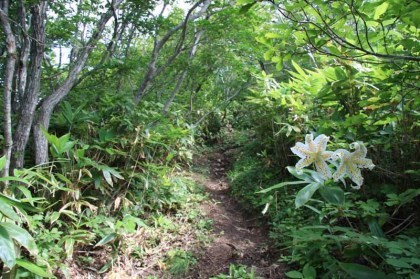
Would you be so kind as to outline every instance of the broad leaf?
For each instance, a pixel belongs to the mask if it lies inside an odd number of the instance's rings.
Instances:
[[[29,184],[29,181],[24,179],[12,176],[8,176],[10,177],[2,177],[0,178],[0,182],[9,181],[15,181],[26,184]]]
[[[12,223],[3,222],[1,225],[4,229],[6,229],[11,238],[12,238],[18,243],[27,249],[32,255],[36,255],[38,252],[37,246],[34,239],[32,237],[29,233],[29,232],[22,228]]]
[[[322,184],[313,182],[309,184],[300,190],[297,195],[295,200],[295,204],[296,208],[298,208],[302,206],[308,202],[316,191],[322,186]]]
[[[107,262],[104,266],[101,267],[98,271],[99,274],[105,273],[114,263],[114,259],[112,257],[111,260]]]
[[[34,274],[35,274],[44,278],[56,278],[55,276],[48,272],[43,268],[31,262],[21,259],[16,259],[16,264],[25,269],[29,271]]]
[[[103,176],[108,184],[111,186],[113,186],[113,183],[112,178],[110,172],[106,170],[102,170]]]
[[[0,223],[0,259],[7,267],[11,268],[15,265],[16,259],[16,254],[14,244],[12,239],[11,239],[9,234],[6,229],[2,226],[3,224],[4,223]]]
[[[292,64],[293,66],[299,74],[303,77],[307,76],[306,75],[306,73],[304,71],[297,63],[292,60]]]
[[[290,271],[284,274],[289,278],[304,278],[302,273],[298,271],[292,270],[294,271]]]
[[[403,260],[399,259],[386,259],[386,262],[389,264],[398,268],[402,268],[409,269],[414,268],[414,266],[412,266],[407,262]]]
[[[97,246],[101,246],[113,241],[114,240],[116,239],[118,235],[115,233],[111,233],[107,235],[100,240],[95,246],[95,247]]]
[[[369,228],[373,236],[380,237],[385,237],[385,235],[382,229],[377,221],[373,219],[368,221]]]
[[[248,12],[256,3],[256,1],[254,1],[254,2],[246,4],[247,5],[243,5],[239,11],[240,14],[244,14]]]
[[[319,191],[324,200],[329,203],[336,205],[341,206],[344,204],[345,198],[344,192],[340,187],[334,186],[332,187],[328,186],[324,186],[319,189]]]
[[[38,210],[36,207],[32,206],[29,204],[21,202],[15,199],[13,199],[9,197],[2,194],[0,194],[0,202],[8,204],[15,207],[20,210],[35,212],[39,212],[39,208]]]
[[[316,277],[316,272],[315,268],[308,264],[306,264],[303,269],[302,271],[305,279],[315,279]]]
[[[253,3],[256,1],[254,0],[237,0],[237,5],[244,5],[248,4]]]
[[[385,1],[385,2],[378,6],[375,10],[374,19],[376,20],[380,18],[382,14],[383,15],[385,13],[388,8],[389,4]]]
[[[345,272],[349,274],[352,278],[357,279],[367,279],[365,278],[374,279],[383,279],[387,277],[386,274],[380,271],[372,269],[366,266],[358,264],[348,263],[341,263],[340,261],[339,265]]]
[[[295,169],[297,168],[288,166],[287,169],[289,172],[291,174],[297,178],[308,182],[314,182],[314,180],[312,176],[311,175],[312,171],[313,173],[314,171],[306,169],[299,171]]]
[[[2,200],[0,198],[0,213],[6,217],[14,221],[19,223],[22,221],[21,219],[10,204],[6,203]]]
[[[71,259],[73,254],[75,242],[76,242],[75,238],[67,238],[64,243],[64,247],[66,252],[67,258],[67,259]]]

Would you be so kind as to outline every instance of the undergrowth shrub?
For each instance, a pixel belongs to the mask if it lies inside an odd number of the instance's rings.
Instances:
[[[268,217],[271,227],[270,237],[274,240],[276,246],[287,252],[280,256],[282,260],[301,268],[287,273],[290,278],[345,278],[350,275],[360,279],[358,271],[372,277],[376,276],[394,278],[417,278],[419,265],[418,238],[419,229],[416,225],[414,215],[404,215],[415,208],[415,202],[420,194],[420,189],[410,189],[397,195],[397,188],[384,185],[379,191],[367,185],[357,192],[352,191],[348,184],[344,191],[327,184],[328,190],[305,192],[317,184],[311,184],[297,192],[296,189],[302,182],[289,178],[278,184],[281,173],[266,164],[264,156],[254,156],[259,152],[258,143],[247,146],[248,150],[242,152],[229,175],[232,181],[232,192],[240,197],[248,205]],[[312,182],[321,181],[315,172],[310,172],[314,177]],[[289,169],[299,179],[305,178]],[[366,179],[368,184],[375,183],[372,179]],[[403,205],[407,206],[407,210],[403,209]],[[295,209],[295,204],[301,208]],[[406,216],[402,219],[396,216]],[[267,188],[266,185],[275,185]],[[398,220],[403,223],[394,223]]]
[[[194,142],[193,132],[178,112],[170,113],[168,117],[162,117],[157,103],[143,102],[141,108],[136,107],[128,96],[107,94],[96,103],[88,104],[81,98],[79,105],[65,101],[51,123],[50,133],[44,132],[49,142],[51,161],[47,164],[30,169],[16,170],[18,182],[10,188],[19,198],[26,198],[40,209],[31,218],[31,230],[38,232],[34,239],[39,248],[38,262],[52,272],[60,273],[69,279],[69,265],[72,261],[84,265],[93,265],[99,274],[111,269],[120,252],[128,249],[127,236],[135,234],[141,229],[153,226],[154,215],[171,216],[182,210],[198,198],[197,186],[193,182],[177,177],[176,172],[189,165],[192,159],[192,150]],[[95,258],[90,257],[89,250],[100,250],[111,246],[111,252],[104,258],[102,263]],[[19,190],[18,181],[25,181],[27,190],[23,191]],[[81,254],[74,251],[87,251]]]
[[[419,221],[415,213],[419,211],[418,168],[418,143],[416,139],[418,132],[418,116],[414,106],[420,102],[409,85],[396,82],[394,73],[385,64],[383,68],[354,62],[337,61],[333,65],[326,60],[315,67],[303,70],[294,60],[287,68],[287,74],[281,75],[263,73],[256,76],[256,82],[248,99],[246,121],[253,123],[251,134],[256,134],[254,146],[244,146],[246,156],[239,157],[230,175],[233,187],[232,191],[258,212],[262,212],[269,220],[271,225],[271,237],[284,252],[282,260],[296,266],[296,270],[286,274],[291,278],[346,278],[350,276],[363,279],[362,273],[369,278],[419,278],[419,255],[416,251],[418,246]],[[286,167],[296,163],[290,148],[308,133],[317,134],[328,134],[331,138],[330,148],[344,150],[349,142],[363,141],[376,167],[370,172],[363,171],[364,186],[356,192],[347,183],[345,188],[339,188],[332,182],[326,185],[330,191],[318,190],[316,178],[304,188],[299,185],[304,179],[293,171],[287,174]],[[362,181],[356,171],[350,176],[359,187]],[[327,166],[331,167],[338,162],[329,162]],[[396,248],[397,244],[406,248]]]
[[[232,169],[228,174],[230,180],[231,190],[232,194],[241,198],[241,203],[249,205],[253,208],[261,208],[270,200],[274,198],[273,196],[265,196],[252,194],[268,184],[275,183],[280,173],[274,169],[269,165],[266,164],[263,157],[256,157],[255,155],[260,148],[258,144],[254,142],[246,146],[246,149],[235,157],[234,167]]]

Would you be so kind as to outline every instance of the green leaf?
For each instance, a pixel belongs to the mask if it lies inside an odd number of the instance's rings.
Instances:
[[[28,188],[21,185],[17,185],[17,188],[22,192],[25,197],[28,203],[29,202],[33,207],[34,205],[33,201],[37,200],[36,199],[32,197],[32,194],[30,190],[28,190]]]
[[[305,279],[315,279],[316,277],[316,272],[315,268],[308,264],[306,264],[303,269],[302,271]]]
[[[166,162],[170,162],[174,157],[175,156],[175,152],[172,151],[170,152],[169,153],[165,159]]]
[[[372,220],[368,221],[369,228],[373,236],[380,237],[385,237],[385,235],[382,229],[379,224],[376,220]]]
[[[42,131],[44,135],[47,139],[51,146],[50,149],[51,153],[54,157],[58,157],[62,155],[63,153],[67,152],[75,145],[77,141],[71,141],[70,139],[70,135],[69,133],[64,135],[59,138],[55,135],[51,134],[49,134],[47,130],[43,128],[41,128]]]
[[[292,64],[293,66],[299,74],[303,77],[307,76],[306,75],[306,73],[304,71],[297,63],[292,60]]]
[[[410,269],[415,268],[409,264],[405,261],[398,259],[386,259],[386,262],[389,264],[398,268],[403,268]]]
[[[292,270],[294,271],[290,271],[284,274],[286,275],[286,276],[290,278],[304,278],[302,273],[298,271]]]
[[[287,169],[289,172],[291,174],[297,178],[308,182],[314,182],[314,181],[311,175],[310,176],[311,172],[315,172],[311,170],[304,169],[301,171],[297,171],[295,167],[292,167],[288,166]]]
[[[116,235],[118,234],[114,232],[112,233],[111,233],[102,238],[95,246],[95,247],[104,245],[116,239],[118,235]]]
[[[112,178],[110,172],[106,170],[102,170],[103,176],[108,184],[111,186],[113,186],[113,183]]]
[[[305,181],[292,181],[288,182],[284,182],[274,185],[270,187],[257,192],[255,193],[266,193],[273,190],[277,189],[282,188],[288,185],[306,184],[309,182]]]
[[[271,50],[266,51],[263,55],[264,59],[268,61],[271,60],[272,57],[274,53],[274,51],[270,49]]]
[[[14,244],[7,231],[2,225],[4,223],[0,223],[0,258],[7,267],[11,268],[15,265],[16,259],[16,254]]]
[[[6,158],[7,157],[4,156],[0,157],[0,169],[1,171],[4,167],[6,162]]]
[[[237,5],[242,5],[249,4],[257,1],[253,0],[237,0]]]
[[[33,263],[23,259],[16,259],[16,264],[25,269],[29,271],[34,274],[35,274],[44,278],[56,278],[55,276],[48,272],[43,268]]]
[[[341,56],[342,54],[340,50],[334,46],[331,46],[327,47],[327,48],[331,54],[332,54],[336,55]]]
[[[98,270],[98,274],[100,274],[104,273],[113,265],[114,261],[115,260],[111,258],[111,260],[109,261]]]
[[[334,186],[332,187],[328,186],[324,186],[319,189],[321,195],[324,199],[326,201],[329,203],[336,205],[341,206],[344,204],[345,198],[344,192],[340,187]]]
[[[322,212],[314,207],[307,204],[304,205],[304,206],[309,209],[313,211],[319,215],[323,214],[322,213]]]
[[[267,33],[266,32],[265,37],[269,39],[276,38],[281,38],[281,35],[277,33],[276,33],[268,32],[270,33]]]
[[[15,224],[6,222],[4,222],[0,225],[5,229],[6,229],[11,238],[24,247],[33,255],[37,255],[38,251],[38,249],[34,239],[32,237],[24,228],[20,227]]]
[[[302,206],[308,202],[313,195],[322,185],[323,184],[317,183],[310,183],[299,191],[297,195],[295,200],[295,204],[296,208],[298,208]]]
[[[256,3],[256,1],[255,1],[251,3],[248,3],[242,6],[239,11],[239,14],[244,14],[248,12]]]
[[[48,219],[46,217],[46,222],[47,220],[49,221],[51,225],[53,224],[60,218],[61,214],[60,212],[56,211],[55,211],[50,214],[52,215],[48,215]]]
[[[386,11],[389,5],[386,1],[385,2],[378,6],[375,10],[374,19],[376,20],[380,18]]]
[[[104,165],[99,165],[99,164],[95,167],[98,168],[100,170],[108,172],[113,176],[119,179],[125,180],[124,179],[124,178],[118,171],[111,167]]]
[[[12,206],[9,204],[0,199],[0,213],[4,215],[6,217],[16,222],[20,223],[22,220],[14,210]]]
[[[339,266],[354,279],[368,279],[366,278],[373,279],[383,279],[387,277],[386,274],[380,271],[372,269],[363,265],[356,264],[350,263],[343,263],[339,262]]]
[[[25,184],[29,184],[29,181],[28,181],[24,179],[12,176],[8,176],[10,177],[2,177],[0,178],[0,182],[9,181],[15,181],[20,182]]]
[[[30,205],[11,198],[2,194],[0,194],[0,202],[8,204],[17,208],[21,210],[29,211],[34,212],[40,212],[38,211],[40,210],[35,207]]]
[[[73,254],[74,249],[74,245],[76,241],[75,238],[67,238],[64,243],[64,247],[66,252],[67,258],[67,259],[71,259]]]

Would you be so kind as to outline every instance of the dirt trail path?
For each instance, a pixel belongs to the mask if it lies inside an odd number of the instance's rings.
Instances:
[[[268,236],[268,232],[258,221],[258,216],[252,216],[245,211],[234,198],[229,195],[229,186],[227,182],[226,173],[230,165],[231,155],[234,150],[230,150],[223,153],[214,153],[201,160],[200,164],[210,165],[211,172],[209,177],[204,177],[198,178],[205,187],[211,196],[211,201],[206,202],[201,206],[207,217],[213,220],[213,235],[214,240],[210,246],[200,255],[198,263],[193,274],[188,278],[209,278],[218,274],[223,273],[228,274],[230,264],[241,264],[254,269],[257,275],[263,278],[285,278],[284,274],[285,270],[284,266],[274,263],[277,258],[273,254],[270,248]]]

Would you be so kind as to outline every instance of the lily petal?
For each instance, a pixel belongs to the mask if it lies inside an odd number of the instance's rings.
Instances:
[[[346,173],[346,167],[344,163],[342,161],[341,163],[336,171],[333,175],[332,178],[333,176],[334,181],[338,181],[339,179],[343,178]]]
[[[308,156],[308,157],[300,159],[296,165],[296,169],[301,169],[312,164],[314,162],[314,158],[310,156]]]
[[[318,146],[318,150],[325,150],[328,142],[329,141],[329,137],[324,135],[325,134],[320,134],[322,135],[317,136],[314,141],[314,143]]]
[[[331,171],[329,167],[326,163],[325,161],[321,160],[316,160],[315,162],[316,170],[321,174],[324,179],[327,179],[332,177],[332,175]]]
[[[305,157],[310,155],[311,153],[311,152],[306,145],[300,142],[297,142],[294,147],[291,148],[292,153],[293,153],[301,158],[305,158]]]

